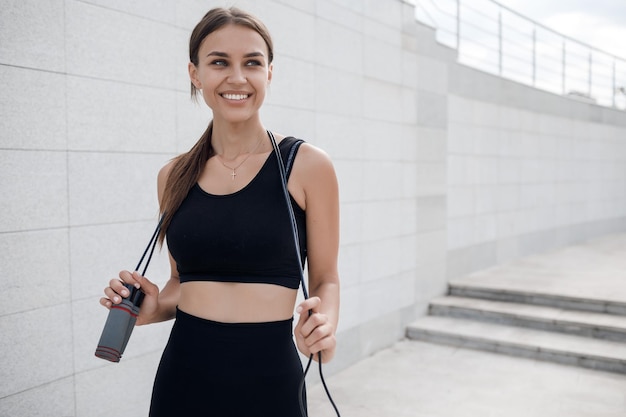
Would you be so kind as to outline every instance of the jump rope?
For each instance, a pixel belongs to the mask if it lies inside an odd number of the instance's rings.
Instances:
[[[289,193],[287,187],[287,176],[281,153],[274,136],[272,132],[268,130],[267,133],[271,141],[273,149],[276,154],[281,178],[281,182],[282,188],[289,214],[291,226],[298,262],[303,295],[305,300],[309,298],[303,270],[297,225]],[[305,383],[305,379],[313,359],[313,354],[310,354],[299,388],[300,393],[299,397],[299,401],[302,417],[307,417],[307,412],[303,402],[306,394]],[[319,373],[321,381],[327,396],[336,413],[337,417],[341,417],[339,411],[330,393],[324,378],[322,370],[322,353],[321,350],[318,354]],[[291,166],[295,156],[296,146],[294,146],[288,156],[287,165]],[[309,310],[307,314],[312,315],[312,310]]]
[[[309,298],[302,265],[302,259],[300,249],[298,230],[293,208],[287,186],[287,177],[286,170],[279,147],[272,132],[268,130],[267,133],[270,139],[275,153],[276,153],[281,180],[282,189],[287,205],[299,268],[300,278],[303,295],[305,300]],[[144,276],[154,252],[160,230],[164,218],[163,214],[135,270],[138,272],[144,259],[149,252],[142,274]],[[304,403],[306,396],[305,380],[313,359],[313,354],[310,354],[299,387],[299,403],[302,417],[307,417],[308,414]],[[320,350],[318,353],[318,364],[320,378],[327,396],[337,416],[340,417],[339,411],[331,395],[322,372],[322,354]],[[141,303],[143,292],[138,290],[133,286],[129,284],[124,284],[131,292],[131,299],[134,292],[139,298],[137,304]],[[287,166],[291,166],[295,156],[296,146],[293,146],[288,157]],[[309,310],[307,314],[312,315],[312,310]]]

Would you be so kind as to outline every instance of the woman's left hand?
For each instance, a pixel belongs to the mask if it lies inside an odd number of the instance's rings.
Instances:
[[[325,363],[329,361],[333,358],[336,346],[335,329],[327,315],[318,311],[322,300],[318,297],[312,297],[302,302],[297,308],[296,311],[300,316],[294,331],[297,346],[301,353],[307,357],[313,354],[316,361],[320,360],[317,353],[322,351],[322,362]],[[311,310],[311,314],[309,316],[309,310]]]

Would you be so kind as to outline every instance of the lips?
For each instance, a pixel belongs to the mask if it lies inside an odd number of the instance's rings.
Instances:
[[[219,94],[224,98],[230,100],[244,100],[251,96],[249,95],[251,94],[241,93],[221,93],[223,94]]]

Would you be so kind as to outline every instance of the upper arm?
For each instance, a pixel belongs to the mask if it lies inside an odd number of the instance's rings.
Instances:
[[[301,146],[296,158],[290,180],[294,179],[293,190],[294,197],[306,212],[307,242],[307,254],[311,287],[330,282],[337,283],[338,279],[337,267],[339,243],[339,194],[337,178],[332,162],[327,154],[314,146],[305,143]]]
[[[162,201],[165,189],[166,183],[174,163],[174,161],[170,161],[160,169],[157,179],[157,187],[158,201],[160,206],[162,205]]]
[[[173,161],[171,161],[161,168],[158,174],[157,181],[157,189],[159,205],[161,205],[165,188],[169,174],[171,170],[173,165]],[[170,267],[170,278],[179,279],[176,263],[172,256],[168,251]]]

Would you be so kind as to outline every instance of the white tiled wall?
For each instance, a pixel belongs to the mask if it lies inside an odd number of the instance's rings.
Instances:
[[[107,313],[98,303],[102,290],[120,269],[133,268],[157,219],[156,173],[173,156],[190,148],[207,126],[211,111],[190,101],[187,68],[187,43],[191,28],[210,7],[233,2],[80,0],[10,1],[0,7],[0,77],[2,81],[0,143],[0,247],[2,259],[0,266],[0,347],[4,353],[0,373],[0,415],[106,416],[111,414],[144,415],[149,401],[152,379],[172,323],[136,328],[121,364],[113,365],[92,356]],[[342,213],[340,267],[342,281],[341,346],[330,373],[402,338],[404,325],[423,309],[429,297],[441,292],[445,284],[445,152],[446,64],[421,53],[416,42],[409,42],[415,32],[412,7],[399,0],[277,0],[261,2],[242,0],[235,4],[258,15],[269,26],[275,41],[274,77],[262,116],[267,127],[282,133],[297,135],[326,150],[334,160],[340,183]],[[162,285],[169,271],[165,250],[153,261],[148,276]]]
[[[448,98],[448,155],[447,159],[448,185],[448,248],[460,255],[463,250],[487,243],[497,246],[501,243],[509,247],[492,261],[502,262],[532,251],[531,246],[510,251],[510,238],[521,239],[527,236],[552,236],[565,228],[573,230],[578,226],[604,222],[622,221],[626,210],[626,149],[626,125],[601,124],[590,120],[577,120],[555,111],[548,113],[471,97],[450,94]],[[571,241],[582,239],[586,235],[573,231],[569,233]],[[468,249],[467,256],[476,256],[476,252]],[[567,109],[568,103],[564,100],[563,107]],[[469,271],[460,269],[455,274]],[[581,106],[577,102],[568,106]]]
[[[429,299],[444,292],[451,262],[447,254],[498,242],[490,251],[507,260],[541,244],[539,232],[625,216],[624,125],[573,119],[451,92],[455,53],[435,43],[432,29],[415,24],[412,7],[400,0],[238,0],[235,4],[258,15],[270,27],[275,43],[274,79],[262,115],[268,129],[298,136],[326,150],[333,159],[340,184],[342,305],[337,356],[327,370],[332,373],[402,338],[406,323],[425,311]],[[3,357],[0,369],[0,415],[104,416],[112,413],[111,398],[133,398],[115,405],[116,414],[145,415],[153,377],[171,322],[136,329],[122,364],[112,365],[92,357],[107,312],[97,304],[103,288],[121,269],[132,268],[156,221],[156,173],[173,156],[190,148],[207,126],[210,111],[190,101],[186,51],[190,30],[210,7],[231,5],[226,1],[23,0],[5,2],[0,9],[0,115],[0,254],[0,329]],[[161,285],[166,280],[168,269],[166,249],[155,257],[148,276]],[[487,263],[494,261],[483,253],[476,254]]]

